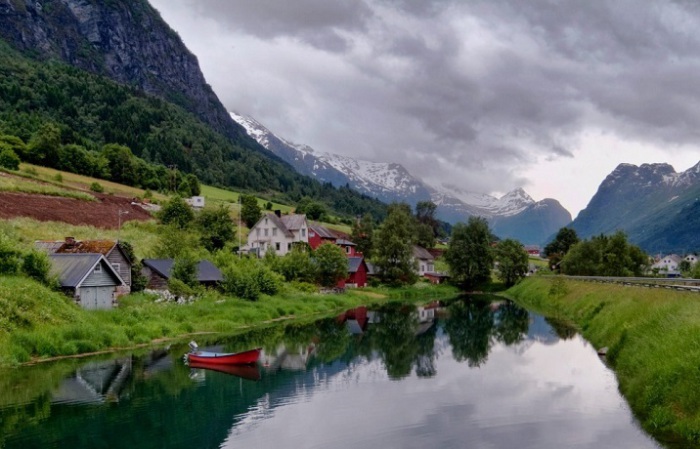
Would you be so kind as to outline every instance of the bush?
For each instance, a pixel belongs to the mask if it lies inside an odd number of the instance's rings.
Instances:
[[[181,229],[186,229],[194,219],[194,214],[188,204],[179,196],[175,196],[165,204],[159,214],[159,217],[162,223],[167,225],[171,224]]]
[[[21,253],[14,242],[4,233],[0,232],[0,274],[9,275],[16,274],[19,270]]]
[[[25,254],[22,263],[22,271],[30,277],[42,283],[51,287],[57,287],[58,283],[57,279],[51,276],[50,272],[51,268],[51,263],[47,253],[34,250]]]
[[[100,183],[96,182],[92,182],[90,186],[90,190],[97,193],[102,193],[104,192],[104,188],[103,187]]]
[[[0,152],[0,167],[2,167],[11,170],[18,170],[20,163],[20,159],[15,152],[11,149],[5,149]]]

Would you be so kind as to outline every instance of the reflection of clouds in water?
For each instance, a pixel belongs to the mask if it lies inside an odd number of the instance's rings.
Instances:
[[[579,336],[570,340],[540,342],[535,338],[509,347],[499,343],[494,344],[486,363],[474,370],[452,358],[448,337],[439,330],[434,347],[442,354],[436,360],[437,376],[429,378],[417,378],[414,374],[400,381],[389,381],[381,361],[375,357],[371,360],[356,359],[346,369],[325,378],[320,387],[306,390],[303,397],[288,398],[252,427],[236,425],[223,447],[260,446],[355,448],[362,445],[391,448],[455,447],[486,448],[608,447],[623,448],[658,447],[635,426],[627,405],[618,393],[616,380],[612,372],[601,363],[594,351]]]

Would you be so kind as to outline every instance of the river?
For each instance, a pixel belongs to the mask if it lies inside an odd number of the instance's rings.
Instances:
[[[173,345],[153,351],[68,360],[0,372],[0,447],[5,448],[343,448],[373,447],[390,448],[657,448],[662,447],[640,429],[619,391],[614,373],[601,361],[593,347],[569,328],[509,303],[474,298],[452,302],[449,307],[390,305],[374,310],[361,308],[310,324],[287,324],[261,329],[222,341],[199,342],[212,350],[237,351],[259,346],[265,348],[259,364],[228,373],[187,367],[183,361],[186,344]]]

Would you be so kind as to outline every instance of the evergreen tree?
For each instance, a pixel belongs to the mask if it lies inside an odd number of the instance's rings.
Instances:
[[[449,267],[452,280],[455,284],[465,289],[472,289],[489,281],[494,259],[491,247],[491,235],[488,224],[484,218],[478,217],[470,217],[467,224],[459,223],[454,226],[448,248],[444,256]]]
[[[373,251],[374,220],[370,214],[364,214],[361,219],[357,220],[353,223],[351,236],[352,240],[356,245],[356,250],[367,258],[371,258]]]
[[[379,272],[379,276],[382,281],[391,285],[406,284],[411,284],[416,281],[416,277],[413,256],[414,222],[408,206],[404,204],[391,204],[389,208],[388,216],[376,234],[373,245],[375,253],[374,262]]]

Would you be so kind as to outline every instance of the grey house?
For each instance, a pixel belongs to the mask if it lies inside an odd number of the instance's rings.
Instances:
[[[112,308],[119,288],[126,285],[117,272],[102,254],[50,254],[49,257],[52,265],[51,273],[58,277],[62,290],[71,296],[81,306],[86,309],[107,309]]]
[[[170,279],[174,263],[174,259],[142,259],[143,268],[141,272],[148,280],[146,287],[150,289],[162,290],[168,288],[168,280]],[[197,264],[197,280],[201,285],[208,286],[215,286],[223,281],[223,275],[220,270],[209,261],[203,260]]]

